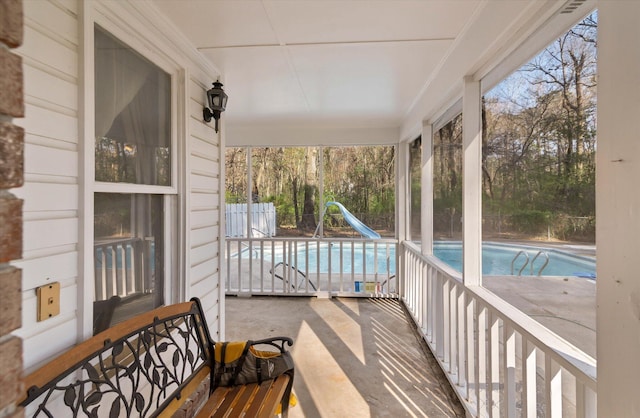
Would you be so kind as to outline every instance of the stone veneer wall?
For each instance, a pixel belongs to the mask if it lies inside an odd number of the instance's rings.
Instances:
[[[22,207],[23,202],[10,193],[9,189],[23,186],[24,170],[23,156],[24,130],[12,123],[14,118],[24,117],[23,81],[22,59],[11,50],[20,46],[23,40],[23,9],[22,0],[0,0],[0,418],[16,418],[24,416],[23,409],[15,406],[22,387],[21,377],[23,368],[22,357],[22,340],[10,334],[21,326],[21,270],[11,266],[8,262],[22,258],[22,238],[23,234]]]

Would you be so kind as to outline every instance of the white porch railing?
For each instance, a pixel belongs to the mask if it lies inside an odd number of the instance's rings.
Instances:
[[[397,241],[393,239],[338,239],[298,238],[226,238],[226,260],[227,266],[226,293],[230,295],[240,294],[269,295],[370,296],[397,297],[396,262],[396,251]]]
[[[152,292],[154,286],[153,279],[153,237],[145,239],[137,238],[130,238],[118,240],[112,240],[96,243],[94,247],[95,289],[95,301],[106,300],[114,296],[125,297],[132,294]]]
[[[400,296],[428,344],[470,415],[486,417],[563,417],[567,416],[596,417],[596,361],[483,287],[467,287],[463,285],[460,274],[433,256],[424,256],[415,244],[404,242],[399,246],[401,265]]]

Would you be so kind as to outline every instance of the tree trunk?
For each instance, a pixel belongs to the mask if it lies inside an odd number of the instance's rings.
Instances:
[[[494,197],[493,190],[493,185],[491,176],[489,171],[487,167],[488,145],[487,119],[486,104],[484,97],[483,96],[482,101],[481,119],[482,121],[482,162],[483,184],[483,188],[485,193],[492,201]]]
[[[317,189],[317,166],[316,164],[317,148],[313,147],[308,147],[305,157],[305,172],[304,197],[303,210],[301,224],[301,229],[309,231],[314,231],[317,225],[315,219],[315,211],[316,205],[315,196]]]
[[[297,177],[292,178],[292,196],[294,212],[295,223],[298,230],[301,226],[300,216],[298,206],[298,184]]]

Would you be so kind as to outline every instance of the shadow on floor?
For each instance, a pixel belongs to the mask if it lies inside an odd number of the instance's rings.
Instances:
[[[290,410],[290,417],[464,417],[464,411],[435,360],[415,334],[409,318],[398,301],[387,299],[336,298],[332,299],[269,297],[238,298],[226,297],[226,340],[258,339],[273,336],[290,336],[295,342],[292,351],[296,366],[294,389],[300,403]]]

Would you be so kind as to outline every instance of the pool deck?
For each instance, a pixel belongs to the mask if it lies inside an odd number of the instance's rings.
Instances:
[[[488,240],[488,242],[494,242],[502,244],[509,244],[530,246],[550,248],[556,249],[580,256],[586,257],[595,258],[596,254],[596,249],[595,245],[591,244],[575,242],[565,242],[543,241],[522,241],[500,240]]]
[[[595,280],[573,277],[551,276],[534,277],[530,276],[484,276],[482,284],[494,293],[568,341],[592,357],[596,358],[596,285]],[[576,243],[537,241],[513,241],[495,240],[501,244],[510,244],[552,248],[583,257],[596,258],[596,245],[581,243]]]
[[[563,277],[545,276],[541,277],[523,276],[519,277],[509,276],[484,276],[483,285],[491,291],[535,320],[562,337],[595,359],[596,351],[596,286],[594,280],[572,277]]]

